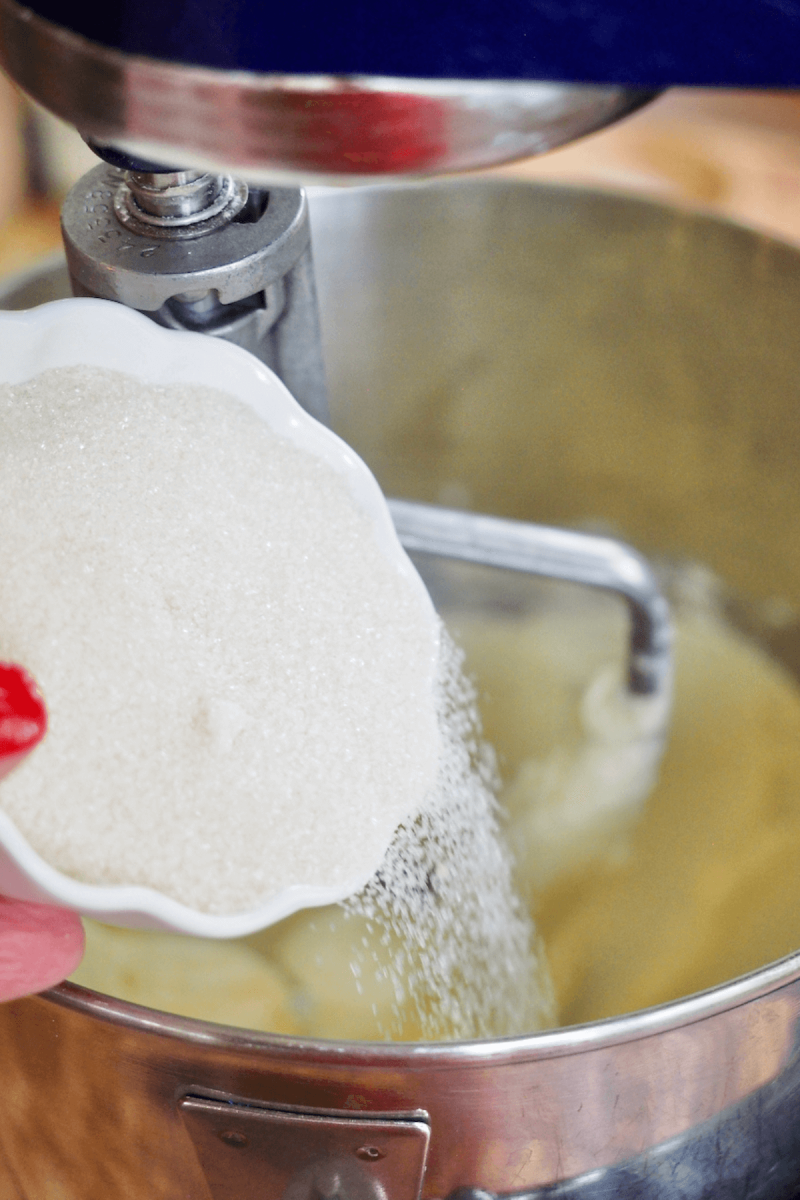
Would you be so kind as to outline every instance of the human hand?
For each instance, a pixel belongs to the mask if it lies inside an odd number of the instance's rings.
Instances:
[[[50,905],[25,902],[0,896],[0,1002],[40,991],[61,981],[75,969],[83,955],[84,933],[80,918],[72,911]],[[44,736],[48,724],[45,706],[34,680],[21,668],[13,664],[0,663],[0,779],[19,764]]]
[[[50,905],[25,902],[0,896],[0,1001],[10,1000],[41,991],[60,982],[76,968],[84,952],[84,932],[80,918],[75,912]]]

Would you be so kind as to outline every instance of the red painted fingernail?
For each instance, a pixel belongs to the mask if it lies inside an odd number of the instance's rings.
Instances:
[[[47,711],[35,681],[25,670],[16,664],[0,663],[0,779],[4,776],[24,758],[42,739],[47,729]]]

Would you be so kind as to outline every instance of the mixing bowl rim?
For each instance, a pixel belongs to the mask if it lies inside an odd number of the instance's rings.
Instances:
[[[692,1024],[742,1006],[782,988],[800,978],[800,950],[731,981],[657,1006],[583,1024],[506,1037],[450,1042],[374,1042],[308,1038],[255,1031],[167,1013],[99,993],[68,981],[40,994],[44,1001],[138,1032],[149,1032],[186,1042],[229,1050],[242,1049],[265,1051],[277,1057],[333,1062],[348,1059],[376,1066],[415,1063],[425,1067],[484,1066],[488,1060],[519,1061],[557,1057],[641,1040]]]

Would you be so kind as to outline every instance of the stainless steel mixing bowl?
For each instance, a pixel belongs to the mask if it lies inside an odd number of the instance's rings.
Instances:
[[[798,415],[800,255],[754,232],[633,200],[495,181],[323,194],[312,203],[315,246],[335,426],[368,460],[389,492],[430,500],[462,498],[476,508],[567,526],[599,515],[644,551],[702,560],[749,598],[779,595],[800,603]],[[439,1045],[312,1043],[213,1026],[142,1009],[68,985],[0,1010],[0,1197],[4,1200],[254,1200],[262,1196],[408,1199],[496,1194],[631,1198],[790,1197],[800,1185],[800,1069],[798,1051],[800,953],[675,1004],[593,1024],[493,1042]],[[24,307],[65,292],[64,268],[53,262],[5,289],[5,306]]]

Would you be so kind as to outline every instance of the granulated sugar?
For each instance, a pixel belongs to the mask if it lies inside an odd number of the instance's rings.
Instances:
[[[462,671],[463,654],[442,630],[438,696],[443,745],[436,787],[415,821],[405,824],[398,832],[377,875],[344,906],[354,914],[366,918],[386,950],[383,969],[389,974],[396,994],[395,1016],[398,1028],[408,1021],[408,1010],[413,1009],[424,1039],[458,1039],[517,1034],[555,1025],[555,1002],[547,964],[529,916],[519,903],[512,880],[512,861],[497,824],[496,792],[498,784],[493,752],[482,740],[474,688]],[[375,952],[368,944],[351,965],[355,974],[375,971]],[[397,1030],[392,1025],[381,1030],[389,1038]]]
[[[280,439],[246,405],[204,388],[148,386],[115,373],[85,367],[46,372],[28,383],[0,388],[0,474],[4,504],[0,540],[0,659],[22,663],[38,679],[51,721],[45,742],[0,787],[1,804],[43,859],[84,882],[147,884],[208,913],[237,912],[294,883],[360,886],[378,863],[398,823],[417,811],[435,779],[440,745],[432,679],[437,634],[420,595],[378,549],[370,519],[357,509],[342,478],[326,464]]]

